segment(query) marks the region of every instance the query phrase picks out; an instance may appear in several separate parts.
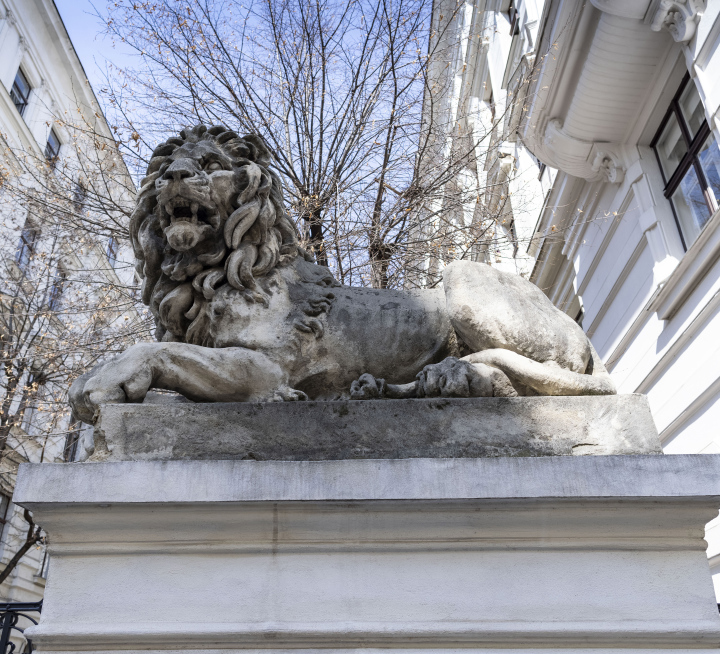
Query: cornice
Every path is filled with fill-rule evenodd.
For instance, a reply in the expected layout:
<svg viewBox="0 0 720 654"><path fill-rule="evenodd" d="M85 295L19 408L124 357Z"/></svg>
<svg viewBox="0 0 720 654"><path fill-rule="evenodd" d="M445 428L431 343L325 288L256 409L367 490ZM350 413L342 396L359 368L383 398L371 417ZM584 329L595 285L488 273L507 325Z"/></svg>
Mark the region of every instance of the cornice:
<svg viewBox="0 0 720 654"><path fill-rule="evenodd" d="M544 34L538 44L537 60L523 122L520 128L521 138L539 160L570 175L592 182L621 184L635 144L624 142L635 108L640 106L645 89L653 77L652 62L657 61L656 68L665 60L660 56L672 43L668 37L656 36L650 28L650 18L662 9L664 0L592 0L588 3L579 3L568 0L548 0L542 21ZM697 3L703 0L686 0Z"/></svg>

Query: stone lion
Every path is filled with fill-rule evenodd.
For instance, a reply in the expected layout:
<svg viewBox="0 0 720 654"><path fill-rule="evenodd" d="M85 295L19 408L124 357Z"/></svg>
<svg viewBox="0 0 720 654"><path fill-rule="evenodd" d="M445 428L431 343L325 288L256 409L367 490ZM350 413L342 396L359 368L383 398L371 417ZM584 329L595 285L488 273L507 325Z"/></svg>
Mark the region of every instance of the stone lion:
<svg viewBox="0 0 720 654"><path fill-rule="evenodd" d="M169 139L155 150L139 192L129 228L142 282L142 298L155 317L157 343L140 343L78 378L69 392L75 416L92 423L102 403L141 402L150 388L169 389L198 402L317 400L379 398L613 394L616 389L583 330L528 281L480 263L457 261L444 268L443 288L412 291L381 290L340 286L326 267L316 265L298 243L298 233L284 206L281 180L270 167L271 154L258 136L241 137L223 126L197 126Z"/></svg>

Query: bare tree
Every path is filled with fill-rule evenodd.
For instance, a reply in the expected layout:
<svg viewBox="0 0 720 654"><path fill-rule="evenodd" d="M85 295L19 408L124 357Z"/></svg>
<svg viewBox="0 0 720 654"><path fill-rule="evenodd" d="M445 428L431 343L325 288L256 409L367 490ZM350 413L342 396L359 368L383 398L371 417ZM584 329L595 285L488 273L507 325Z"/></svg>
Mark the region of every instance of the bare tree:
<svg viewBox="0 0 720 654"><path fill-rule="evenodd" d="M249 4L238 0L159 0L151 2L121 0L110 7L106 31L138 51L141 63L136 70L110 70L104 92L128 158L141 172L154 145L175 129L196 122L225 124L234 129L262 135L276 155L275 166L286 182L292 214L309 248L320 263L331 267L342 283L381 287L406 286L428 272L427 260L440 251L453 253L453 258L473 255L492 223L485 215L458 221L457 216L484 191L475 184L456 184L463 170L476 167L480 153L490 151L493 124L468 132L448 118L447 98L453 75L437 75L431 66L451 69L453 46L451 35L461 4L454 5L433 24L431 0L315 0L309 3L292 0L258 0Z"/></svg>
<svg viewBox="0 0 720 654"><path fill-rule="evenodd" d="M67 390L74 379L109 354L118 353L137 340L150 338L149 323L143 313L135 310L139 297L131 264L122 262L121 251L127 240L126 227L135 189L113 139L103 135L97 125L77 119L75 124L57 120L53 128L64 135L65 146L61 158L35 149L21 150L0 136L0 227L4 236L0 252L0 269L4 283L0 292L0 487L8 496L12 491L18 463L29 460L35 462L68 460L77 440L80 425L72 420L67 403ZM0 584L30 550L45 538L26 510L27 533L17 524L17 530L4 530L8 550L17 550L0 571Z"/></svg>

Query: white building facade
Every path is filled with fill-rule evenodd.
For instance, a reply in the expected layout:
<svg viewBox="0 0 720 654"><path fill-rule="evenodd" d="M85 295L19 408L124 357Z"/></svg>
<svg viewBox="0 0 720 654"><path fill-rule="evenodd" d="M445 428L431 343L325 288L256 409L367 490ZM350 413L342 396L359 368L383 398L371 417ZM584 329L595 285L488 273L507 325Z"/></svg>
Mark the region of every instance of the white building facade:
<svg viewBox="0 0 720 654"><path fill-rule="evenodd" d="M57 10L52 0L0 0L0 129L0 258L4 279L0 285L1 335L4 339L2 373L3 411L23 416L21 422L13 424L0 460L0 571L24 542L29 526L11 500L14 472L20 461L56 462L73 460L82 444L81 427L71 424L69 414L54 422L52 429L40 429L37 398L43 395L31 393L33 400L22 406L22 393L18 391L6 407L4 398L10 398L6 359L25 349L23 356L40 342L63 338L67 324L53 319L37 320L37 327L28 326L23 336L28 343L12 346L13 311L25 301L32 318L42 317L43 311L61 316L68 291L65 281L91 257L101 274L92 282L99 286L132 284L132 274L116 265L121 256L118 240L108 237L90 245L80 239L49 243L58 236L46 233L39 213L53 211L52 201L34 211L31 204L21 203L9 189L10 180L23 175L17 171L30 169L31 175L25 174L23 184L33 185L33 174L60 187L74 168L65 164L77 154L77 141L68 126L69 121L93 126L98 136L113 144L112 135ZM36 543L0 587L0 601L36 601L42 598L47 570L44 543ZM87 189L81 175L77 175L69 191L80 215ZM46 266L44 278L50 281L48 288L39 288L39 278L32 269L32 259ZM20 379L20 387L43 383L33 368ZM100 344L105 324L98 325L97 340ZM42 359L42 350L29 356ZM37 162L35 172L29 162Z"/></svg>
<svg viewBox="0 0 720 654"><path fill-rule="evenodd" d="M463 5L440 4L435 12L453 16L456 47L452 69L457 81L447 105L459 107L457 121L481 120L484 112L504 113L499 157L509 154L512 172L508 177L510 210L520 245L515 254L506 247L492 264L527 275L554 303L581 324L614 377L620 393L646 393L666 453L720 452L720 127L720 0L681 0L515 0L507 2L477 0ZM717 520L707 526L708 554L720 598L720 527Z"/></svg>

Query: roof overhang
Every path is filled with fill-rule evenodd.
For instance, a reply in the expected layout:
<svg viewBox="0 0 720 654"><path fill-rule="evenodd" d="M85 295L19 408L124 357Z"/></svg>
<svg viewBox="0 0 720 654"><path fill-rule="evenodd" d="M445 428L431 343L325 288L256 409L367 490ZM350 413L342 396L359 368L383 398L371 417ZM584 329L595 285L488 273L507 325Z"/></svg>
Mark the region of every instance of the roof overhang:
<svg viewBox="0 0 720 654"><path fill-rule="evenodd" d="M691 40L704 7L704 0L592 0L586 3L575 0L548 0L542 20L535 65L520 135L526 146L544 163L570 175L592 181L618 183L622 181L637 141L637 124L661 81L665 62L677 58L679 50L677 43Z"/></svg>

